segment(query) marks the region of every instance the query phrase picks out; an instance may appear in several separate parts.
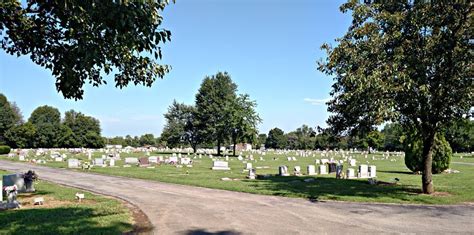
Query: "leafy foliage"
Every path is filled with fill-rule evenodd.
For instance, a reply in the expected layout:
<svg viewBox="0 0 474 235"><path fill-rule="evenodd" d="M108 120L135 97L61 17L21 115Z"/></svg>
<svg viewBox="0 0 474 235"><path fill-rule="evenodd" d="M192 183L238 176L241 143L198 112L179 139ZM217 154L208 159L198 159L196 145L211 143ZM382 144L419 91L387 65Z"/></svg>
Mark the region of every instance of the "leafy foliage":
<svg viewBox="0 0 474 235"><path fill-rule="evenodd" d="M269 131L268 136L266 140L265 146L266 148L279 149L284 149L287 145L287 139L284 134L283 130L282 130L278 128L274 128Z"/></svg>
<svg viewBox="0 0 474 235"><path fill-rule="evenodd" d="M453 155L452 150L448 142L441 134L437 134L435 140L433 152L432 172L436 174L436 173L440 173L449 168L450 161ZM411 171L416 172L421 172L423 169L422 149L423 147L421 139L415 135L409 135L406 141L405 158L405 164Z"/></svg>
<svg viewBox="0 0 474 235"><path fill-rule="evenodd" d="M231 79L230 75L226 72L220 72L210 77L206 77L203 81L196 96L196 120L198 124L199 135L203 137L203 142L217 142L218 151L218 155L220 155L220 147L229 139L232 129L231 125L232 115L232 105L235 104L237 86Z"/></svg>
<svg viewBox="0 0 474 235"><path fill-rule="evenodd" d="M0 93L0 144L5 141L5 132L21 121L21 117L19 113L15 110L16 105L12 105L7 99L6 96Z"/></svg>
<svg viewBox="0 0 474 235"><path fill-rule="evenodd" d="M101 1L97 0L85 1L51 1L39 0L27 1L25 5L15 0L0 1L0 33L1 47L9 54L18 56L27 54L34 63L51 70L56 79L57 90L61 92L65 98L82 99L84 91L82 87L87 82L94 86L98 86L106 83L102 75L115 72L115 86L121 88L126 86L130 83L151 86L157 77L161 78L170 70L169 66L157 64L155 60L162 57L161 50L159 44L170 40L171 32L159 27L163 19L160 13L167 6L167 1ZM155 56L153 60L149 55Z"/></svg>
<svg viewBox="0 0 474 235"><path fill-rule="evenodd" d="M414 129L422 136L424 169L422 179L424 193L433 193L431 170L432 152L436 132L455 119L470 115L470 110L474 105L474 84L472 77L474 67L472 63L474 56L471 40L472 30L470 24L473 5L467 2L457 2L453 3L442 1L427 2L423 1L370 1L366 4L356 0L351 0L341 6L341 12L352 12L353 20L346 34L337 40L338 45L333 48L326 43L321 47L327 51L328 56L326 60L319 63L319 70L333 77L335 81L330 94L334 97L328 104L328 110L333 114L327 122L336 133L366 130L373 126L389 120L397 122Z"/></svg>
<svg viewBox="0 0 474 235"><path fill-rule="evenodd" d="M10 152L11 148L8 146L4 145L0 145L0 154L8 154Z"/></svg>

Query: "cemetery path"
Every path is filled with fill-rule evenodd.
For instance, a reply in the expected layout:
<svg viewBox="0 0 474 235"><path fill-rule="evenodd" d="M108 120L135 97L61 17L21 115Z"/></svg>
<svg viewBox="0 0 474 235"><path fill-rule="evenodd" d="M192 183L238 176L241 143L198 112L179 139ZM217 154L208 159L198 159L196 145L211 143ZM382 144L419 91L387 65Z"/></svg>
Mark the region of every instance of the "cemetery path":
<svg viewBox="0 0 474 235"><path fill-rule="evenodd" d="M379 233L391 233L395 232L410 233L472 233L474 229L474 205L435 206L421 205L402 205L332 202L312 202L302 199L258 195L164 183L135 179L94 174L7 161L0 161L0 168L13 172L24 172L30 169L35 170L42 179L82 189L123 199L139 207L149 218L154 227L154 234L315 234L328 233L337 234L374 232Z"/></svg>

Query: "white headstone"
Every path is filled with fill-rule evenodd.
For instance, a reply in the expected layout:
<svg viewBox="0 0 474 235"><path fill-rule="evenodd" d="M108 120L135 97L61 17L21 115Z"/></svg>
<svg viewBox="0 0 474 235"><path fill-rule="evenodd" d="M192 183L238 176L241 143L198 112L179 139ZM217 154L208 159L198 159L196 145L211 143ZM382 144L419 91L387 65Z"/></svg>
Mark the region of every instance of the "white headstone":
<svg viewBox="0 0 474 235"><path fill-rule="evenodd" d="M288 161L292 161L292 157L287 157L287 159Z"/></svg>
<svg viewBox="0 0 474 235"><path fill-rule="evenodd" d="M248 170L252 169L252 163L246 163L246 168L244 169Z"/></svg>
<svg viewBox="0 0 474 235"><path fill-rule="evenodd" d="M327 159L321 159L321 164L325 164L329 162L329 160Z"/></svg>
<svg viewBox="0 0 474 235"><path fill-rule="evenodd" d="M61 157L56 157L55 160L57 162L62 162L63 160L63 158Z"/></svg>
<svg viewBox="0 0 474 235"><path fill-rule="evenodd" d="M327 169L327 165L322 164L324 165L319 165L319 174L328 174Z"/></svg>
<svg viewBox="0 0 474 235"><path fill-rule="evenodd" d="M348 168L346 172L346 178L349 179L355 178L355 170L352 168Z"/></svg>
<svg viewBox="0 0 474 235"><path fill-rule="evenodd" d="M212 170L230 170L229 165L228 167L228 162L224 161L214 161L213 164Z"/></svg>
<svg viewBox="0 0 474 235"><path fill-rule="evenodd" d="M288 169L288 167L286 166L279 166L279 175L282 176L289 176Z"/></svg>
<svg viewBox="0 0 474 235"><path fill-rule="evenodd" d="M191 159L187 157L182 158L180 160L180 164L185 165L189 165L191 163Z"/></svg>
<svg viewBox="0 0 474 235"><path fill-rule="evenodd" d="M88 152L88 160L91 160L92 155L91 152Z"/></svg>
<svg viewBox="0 0 474 235"><path fill-rule="evenodd" d="M316 175L316 172L315 165L308 165L307 168L307 174L310 175Z"/></svg>
<svg viewBox="0 0 474 235"><path fill-rule="evenodd" d="M126 165L127 164L138 164L138 158L132 157L128 157L130 158L125 158L124 160Z"/></svg>
<svg viewBox="0 0 474 235"><path fill-rule="evenodd" d="M113 158L109 160L109 166L113 167L114 165L115 167L115 158L114 160Z"/></svg>
<svg viewBox="0 0 474 235"><path fill-rule="evenodd" d="M104 159L100 158L96 158L95 160L94 158L94 165L99 166L103 166L104 164Z"/></svg>
<svg viewBox="0 0 474 235"><path fill-rule="evenodd" d="M256 177L256 170L254 169L250 169L247 177L249 179L255 179Z"/></svg>
<svg viewBox="0 0 474 235"><path fill-rule="evenodd" d="M150 163L156 163L154 164L158 163L158 157L156 156L150 156L148 159Z"/></svg>
<svg viewBox="0 0 474 235"><path fill-rule="evenodd" d="M174 164L178 163L178 157L174 156L170 156L172 157L169 157L169 163L176 163Z"/></svg>
<svg viewBox="0 0 474 235"><path fill-rule="evenodd" d="M70 158L72 159L68 159L68 168L79 168L80 164L79 165L79 161L78 159L74 159Z"/></svg>
<svg viewBox="0 0 474 235"><path fill-rule="evenodd" d="M376 166L374 165L370 165L368 168L369 173L369 177L372 178L376 177Z"/></svg>
<svg viewBox="0 0 474 235"><path fill-rule="evenodd" d="M367 178L369 177L368 172L368 165L362 164L363 165L359 165L359 171L358 175L359 173L358 177L361 178Z"/></svg>
<svg viewBox="0 0 474 235"><path fill-rule="evenodd" d="M19 161L25 161L25 156L21 155L19 157Z"/></svg>
<svg viewBox="0 0 474 235"><path fill-rule="evenodd" d="M318 159L316 159L315 162L316 165L319 165L320 164L320 160Z"/></svg>

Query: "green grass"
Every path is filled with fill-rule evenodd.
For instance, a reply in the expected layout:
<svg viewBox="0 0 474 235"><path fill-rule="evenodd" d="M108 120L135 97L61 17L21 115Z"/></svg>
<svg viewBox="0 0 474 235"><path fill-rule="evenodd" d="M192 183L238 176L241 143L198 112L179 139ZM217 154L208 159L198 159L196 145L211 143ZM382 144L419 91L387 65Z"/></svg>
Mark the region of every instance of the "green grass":
<svg viewBox="0 0 474 235"><path fill-rule="evenodd" d="M412 174L405 166L403 158L399 156L391 156L388 160L382 159L382 154L372 154L367 157L357 154L350 154L357 159L357 164L369 164L377 166L377 181L394 182L394 178L400 178L399 184L394 186L369 185L366 179L360 179L344 180L336 179L334 174L318 176L284 177L273 176L278 172L278 165L287 165L291 171L296 164L302 167L302 173L306 172L306 165L314 164L314 160L321 158L318 153L315 157L297 157L297 162L288 162L285 156L296 156L291 154L285 155L267 154L262 162L259 155L253 154L257 162L252 161L253 167L269 166L269 169L257 169L257 174L269 174L274 175L266 179L256 180L245 180L247 173L243 172L244 164L231 156L229 163L231 171L211 171L212 161L207 156L200 159L194 159L194 168L178 168L168 165L158 166L154 169L141 168L137 167L123 168L123 161L116 161L117 167L111 168L93 168L91 172L172 183L260 194L309 198L313 200L333 200L365 202L424 204L454 204L466 202L474 202L474 186L471 182L474 177L474 165L467 165L452 163L450 168L461 171L456 174L439 174L433 176L435 189L438 193L434 195L427 195L421 194L421 176ZM465 154L461 160L460 155L456 155L451 162L461 162L474 163L474 156ZM66 162L48 162L47 166L66 168ZM122 159L131 156L144 156L143 152L131 154L121 154ZM69 155L67 156L82 159L88 159L83 154ZM223 177L238 179L234 181L221 181ZM314 182L302 182L307 178L316 178ZM341 156L333 155L334 159L341 159ZM151 155L166 155L162 153L155 153ZM99 157L102 153L98 153L93 157ZM345 163L344 170L349 166ZM279 159L273 161L274 157Z"/></svg>
<svg viewBox="0 0 474 235"><path fill-rule="evenodd" d="M61 186L44 181L39 181L35 184L36 192L31 194L19 194L18 199L23 205L22 209L0 211L0 234L120 234L132 230L131 212L119 201L85 192L85 199L80 203L75 200L75 192L81 192L81 190ZM42 197L46 200L43 206L34 206L32 203L34 197ZM4 171L0 171L0 176L7 173Z"/></svg>

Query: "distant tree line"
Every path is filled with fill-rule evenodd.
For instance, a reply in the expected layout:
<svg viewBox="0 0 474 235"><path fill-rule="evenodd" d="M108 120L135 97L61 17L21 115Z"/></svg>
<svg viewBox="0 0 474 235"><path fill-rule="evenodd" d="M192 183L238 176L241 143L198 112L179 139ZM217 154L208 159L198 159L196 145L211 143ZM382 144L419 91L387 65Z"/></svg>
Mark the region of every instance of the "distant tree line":
<svg viewBox="0 0 474 235"><path fill-rule="evenodd" d="M65 112L65 116L61 120L61 114L58 109L47 105L36 108L26 122L24 121L20 110L15 103L9 102L4 94L0 94L0 144L6 144L15 148L30 148L77 147L100 148L104 146L105 142L101 135L100 121L97 119L72 110Z"/></svg>
<svg viewBox="0 0 474 235"><path fill-rule="evenodd" d="M282 130L278 128L271 129L268 134L259 134L256 143L257 148L263 147L277 149L321 149L347 149L354 148L366 150L370 147L382 151L404 151L407 137L411 131L404 130L401 124L395 123L391 123L385 125L381 131L374 129L370 131L365 135L354 135L338 136L331 134L331 132L321 128L314 128L304 125L294 131L286 133ZM474 120L467 119L463 119L453 123L449 127L444 129L441 133L448 142L454 152L470 152L474 151Z"/></svg>
<svg viewBox="0 0 474 235"><path fill-rule="evenodd" d="M139 136L135 136L133 137L129 135L124 136L126 137L118 136L109 138L105 138L106 144L113 145L118 145L135 147L148 146L153 146L160 147L160 140L159 138L155 138L153 134L146 134Z"/></svg>

